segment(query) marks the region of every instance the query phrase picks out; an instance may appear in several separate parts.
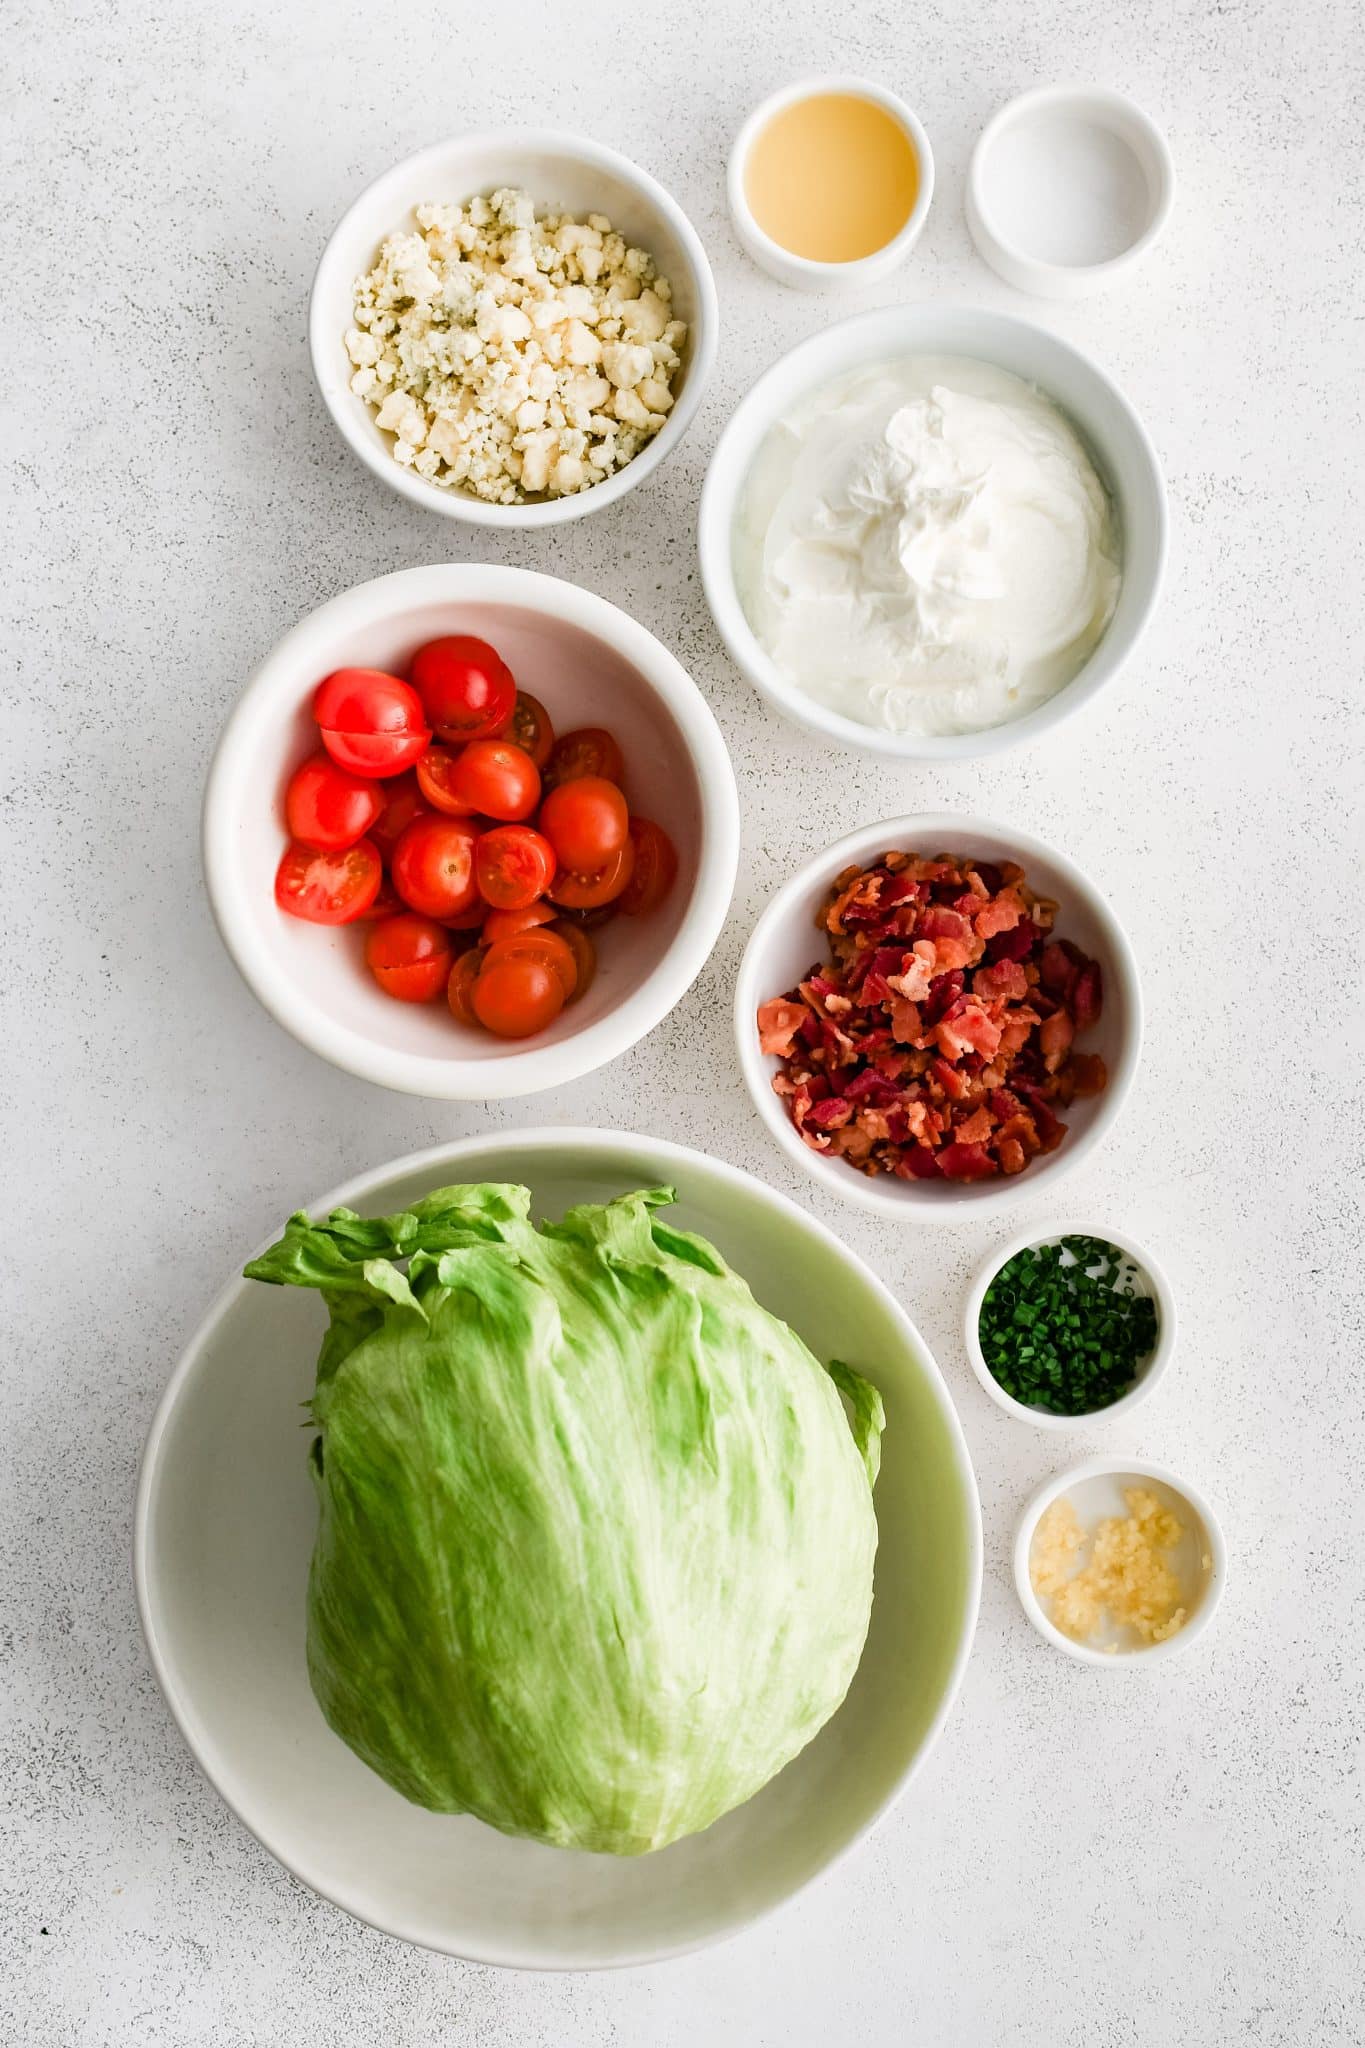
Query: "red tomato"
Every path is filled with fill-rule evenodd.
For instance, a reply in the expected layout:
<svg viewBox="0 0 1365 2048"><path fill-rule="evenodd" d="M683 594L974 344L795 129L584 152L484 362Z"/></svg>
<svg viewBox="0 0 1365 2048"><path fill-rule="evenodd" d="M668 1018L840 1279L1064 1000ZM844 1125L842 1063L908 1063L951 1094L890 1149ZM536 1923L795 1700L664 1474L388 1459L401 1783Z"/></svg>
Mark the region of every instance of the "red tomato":
<svg viewBox="0 0 1365 2048"><path fill-rule="evenodd" d="M277 869L275 895L278 906L293 916L324 925L341 925L363 917L378 895L383 873L379 852L369 840L363 839L355 846L339 851L321 851L291 842Z"/></svg>
<svg viewBox="0 0 1365 2048"><path fill-rule="evenodd" d="M564 920L553 927L554 933L563 939L573 956L575 967L575 986L567 1002L574 1002L585 993L595 976L597 962L595 947L585 931Z"/></svg>
<svg viewBox="0 0 1365 2048"><path fill-rule="evenodd" d="M559 978L566 1002L572 995L576 986L577 972L574 952L565 939L547 928L536 928L490 946L486 954L486 964L500 963L510 959L532 958L546 962Z"/></svg>
<svg viewBox="0 0 1365 2048"><path fill-rule="evenodd" d="M431 919L407 912L370 926L364 948L366 964L385 993L401 1001L415 1003L429 1002L445 991L455 953L449 936L443 927Z"/></svg>
<svg viewBox="0 0 1365 2048"><path fill-rule="evenodd" d="M484 919L482 929L485 942L490 945L552 922L556 915L555 907L545 902L536 902L519 909L491 909Z"/></svg>
<svg viewBox="0 0 1365 2048"><path fill-rule="evenodd" d="M484 956L481 948L475 947L460 954L451 970L447 987L447 999L452 1014L457 1021L469 1027L477 1027L479 1021L474 1011L472 997Z"/></svg>
<svg viewBox="0 0 1365 2048"><path fill-rule="evenodd" d="M469 635L443 637L422 646L413 657L409 672L430 723L442 739L459 742L503 734L513 714L516 697L516 683L502 659L488 643Z"/></svg>
<svg viewBox="0 0 1365 2048"><path fill-rule="evenodd" d="M381 671L346 667L326 677L315 693L313 709L326 749L339 766L357 775L378 778L395 776L413 764L431 739L419 696L405 681Z"/></svg>
<svg viewBox="0 0 1365 2048"><path fill-rule="evenodd" d="M541 777L529 755L509 740L481 739L468 744L457 757L450 781L451 794L473 811L503 822L517 822L530 816L540 799Z"/></svg>
<svg viewBox="0 0 1365 2048"><path fill-rule="evenodd" d="M622 895L631 880L634 864L633 841L628 837L622 847L601 869L585 873L561 868L548 891L551 901L569 910L589 910L613 903Z"/></svg>
<svg viewBox="0 0 1365 2048"><path fill-rule="evenodd" d="M528 907L544 894L556 870L556 855L549 841L534 828L523 825L504 825L481 835L476 852L476 873L479 890L485 901L499 910L514 911Z"/></svg>
<svg viewBox="0 0 1365 2048"><path fill-rule="evenodd" d="M316 849L331 851L345 850L367 834L384 809L384 799L373 782L341 770L324 751L311 757L293 773L286 795L286 818L292 838Z"/></svg>
<svg viewBox="0 0 1365 2048"><path fill-rule="evenodd" d="M549 762L554 744L553 726L544 705L530 693L518 690L513 713L505 736L529 754L536 766L543 774Z"/></svg>
<svg viewBox="0 0 1365 2048"><path fill-rule="evenodd" d="M596 776L619 785L623 782L625 770L622 752L614 737L604 729L588 727L574 730L560 737L555 743L546 780L554 786L585 776Z"/></svg>
<svg viewBox="0 0 1365 2048"><path fill-rule="evenodd" d="M616 784L596 776L583 776L553 788L544 800L538 821L562 865L581 873L598 871L617 854L627 838L629 817L625 800Z"/></svg>
<svg viewBox="0 0 1365 2048"><path fill-rule="evenodd" d="M425 916L437 919L455 919L474 907L478 900L474 861L477 833L464 822L433 815L418 818L406 828L394 849L391 864L393 884L408 906Z"/></svg>
<svg viewBox="0 0 1365 2048"><path fill-rule="evenodd" d="M672 889L678 870L678 856L672 841L660 826L645 818L632 816L629 827L630 840L634 850L633 873L620 898L620 911L631 916L646 914L658 907Z"/></svg>
<svg viewBox="0 0 1365 2048"><path fill-rule="evenodd" d="M430 811L420 792L415 773L409 770L401 776L385 782L380 791L385 800L384 808L369 835L386 859L391 856L392 849L403 831L416 816L430 815Z"/></svg>
<svg viewBox="0 0 1365 2048"><path fill-rule="evenodd" d="M370 906L362 915L366 922L395 916L404 912L406 907L394 888L386 874L382 879L378 893Z"/></svg>
<svg viewBox="0 0 1365 2048"><path fill-rule="evenodd" d="M523 1038L544 1029L558 1016L566 999L562 980L551 962L533 953L498 959L490 952L472 989L472 1006L479 1022L496 1035L506 1038Z"/></svg>
<svg viewBox="0 0 1365 2048"><path fill-rule="evenodd" d="M452 776L459 756L447 748L433 745L428 747L417 763L416 777L421 796L438 811L450 816L469 816L474 808L452 794Z"/></svg>

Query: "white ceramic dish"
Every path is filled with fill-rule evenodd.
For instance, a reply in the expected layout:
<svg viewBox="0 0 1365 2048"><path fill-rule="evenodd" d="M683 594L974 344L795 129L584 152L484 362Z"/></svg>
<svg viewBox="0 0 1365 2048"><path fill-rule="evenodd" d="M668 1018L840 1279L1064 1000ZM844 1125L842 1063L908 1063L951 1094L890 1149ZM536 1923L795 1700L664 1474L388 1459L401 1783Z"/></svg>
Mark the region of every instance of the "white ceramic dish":
<svg viewBox="0 0 1365 2048"><path fill-rule="evenodd" d="M966 1299L964 1335L968 1358L983 1389L1007 1414L1044 1430L1063 1434L1086 1431L1125 1415L1148 1397L1169 1368L1176 1349L1177 1323L1174 1297L1164 1272L1153 1255L1127 1236L1107 1227L1075 1223L1025 1230L992 1251L980 1269ZM1024 1249L1038 1250L1073 1235L1093 1237L1111 1245L1133 1264L1135 1292L1150 1296L1156 1304L1158 1327L1156 1346L1140 1363L1132 1387L1110 1406L1077 1416L1055 1414L1021 1403L1008 1394L994 1377L983 1354L979 1334L979 1319L987 1289L1003 1267Z"/></svg>
<svg viewBox="0 0 1365 2048"><path fill-rule="evenodd" d="M298 1405L310 1395L324 1318L313 1297L231 1279L180 1358L152 1426L136 1500L135 1572L142 1619L156 1675L188 1744L213 1784L247 1827L298 1877L347 1911L398 1937L485 1963L564 1969L641 1963L718 1939L773 1908L849 1852L900 1794L937 1736L961 1682L975 1623L981 1576L980 1510L965 1441L941 1377L912 1323L882 1283L825 1228L749 1174L661 1140L593 1131L551 1130L469 1139L381 1167L308 1206L317 1213L341 1202L383 1214L445 1183L493 1178L527 1183L539 1216L644 1185L674 1184L680 1225L708 1234L765 1303L790 1321L822 1357L844 1356L874 1376L886 1399L887 1425L876 1498L880 1536L872 1626L859 1671L844 1705L811 1746L757 1797L702 1834L646 1858L621 1860L511 1840L467 1817L437 1816L405 1803L330 1733L309 1690L304 1657L304 1600L316 1514Z"/></svg>
<svg viewBox="0 0 1365 2048"><path fill-rule="evenodd" d="M1162 131L1130 97L1107 87L1058 86L1026 93L1005 105L986 126L973 151L967 183L966 218L980 255L1004 280L1023 292L1055 300L1075 300L1104 290L1129 276L1163 233L1174 201L1175 177L1171 152Z"/></svg>
<svg viewBox="0 0 1365 2048"><path fill-rule="evenodd" d="M646 479L677 446L696 412L715 361L719 308L709 262L685 213L657 181L617 152L585 138L537 129L511 129L463 135L406 159L367 188L342 218L323 251L309 303L309 341L317 387L347 444L379 479L413 502L448 517L487 527L525 529L564 522L606 508ZM539 210L558 205L580 215L602 211L629 242L647 249L672 285L677 316L688 323L688 337L668 422L631 463L585 492L512 506L490 505L471 493L445 488L398 464L368 405L349 388L353 370L343 340L352 319L354 283L372 266L384 239L408 225L412 207L429 200L461 200L505 186L528 190Z"/></svg>
<svg viewBox="0 0 1365 2048"><path fill-rule="evenodd" d="M753 110L737 136L727 163L727 197L736 234L749 256L782 284L810 291L852 292L884 279L902 264L924 226L933 196L934 162L927 134L908 103L869 80L843 75L807 78L769 96ZM915 203L902 228L879 250L851 262L835 263L802 258L773 240L756 220L746 196L745 176L749 154L757 137L776 114L804 99L837 94L865 99L887 112L906 134L917 157L919 183Z"/></svg>
<svg viewBox="0 0 1365 2048"><path fill-rule="evenodd" d="M734 884L739 842L738 799L726 748L711 712L681 665L648 631L598 596L553 578L510 567L448 564L401 571L353 588L310 614L287 634L246 687L227 721L210 771L203 817L203 856L210 899L223 939L249 986L278 1022L311 1049L352 1074L407 1093L452 1099L506 1098L575 1080L630 1048L680 1000L704 963L724 922ZM680 875L666 903L648 917L617 920L599 935L599 972L589 992L533 1040L505 1041L455 1023L445 1004L405 1005L383 995L364 966L356 930L323 928L283 915L273 901L274 872L287 841L282 802L289 774L318 743L308 706L317 683L340 665L400 667L425 640L455 631L481 635L498 647L521 685L543 700L558 731L606 723L623 746L631 808L663 825L680 851Z"/></svg>
<svg viewBox="0 0 1365 2048"><path fill-rule="evenodd" d="M1049 1480L1030 1498L1019 1520L1014 1543L1013 1564L1016 1591L1028 1619L1043 1638L1081 1663L1107 1668L1153 1665L1187 1649L1208 1628L1224 1592L1227 1570L1226 1544L1217 1518L1206 1496L1166 1467L1139 1459L1114 1458L1089 1460ZM1189 1606L1188 1618L1176 1635L1152 1645L1124 1640L1113 1630L1100 1644L1080 1643L1060 1631L1047 1616L1031 1583L1030 1556L1034 1535L1043 1513L1062 1495L1069 1497L1082 1525L1089 1530L1102 1518L1127 1514L1124 1491L1136 1483L1149 1487L1184 1523L1187 1531L1168 1560Z"/></svg>
<svg viewBox="0 0 1365 2048"><path fill-rule="evenodd" d="M1103 894L1072 861L1042 841L1013 827L955 813L899 818L859 829L803 864L770 902L753 931L740 965L735 994L735 1027L741 1069L760 1116L782 1151L829 1191L873 1212L904 1222L962 1222L1048 1191L1096 1150L1120 1112L1136 1071L1142 1041L1142 1003L1136 963L1129 943ZM967 1184L866 1176L838 1158L819 1155L801 1140L770 1084L780 1062L760 1052L755 1020L758 1005L794 986L825 953L827 939L814 922L838 873L849 865L869 863L885 851L902 849L1018 860L1035 892L1059 901L1057 936L1071 939L1100 964L1103 981L1102 1017L1080 1046L1105 1058L1109 1083L1099 1096L1074 1102L1065 1115L1068 1133L1056 1151L1036 1158L1017 1176Z"/></svg>
<svg viewBox="0 0 1365 2048"><path fill-rule="evenodd" d="M883 309L844 321L811 337L771 367L742 400L721 436L709 466L701 500L698 540L703 583L717 628L732 658L769 704L800 726L854 749L899 759L954 760L987 755L1037 738L1091 700L1132 656L1157 600L1164 568L1167 527L1165 491L1155 451L1131 406L1098 366L1062 338L1014 316L966 308L926 304ZM1051 699L1016 720L977 733L926 737L881 731L822 706L788 683L751 628L737 586L733 540L751 467L766 436L798 400L832 380L862 368L921 354L965 356L990 362L1036 385L1059 405L1085 440L1115 504L1123 541L1123 582L1114 618L1077 676Z"/></svg>

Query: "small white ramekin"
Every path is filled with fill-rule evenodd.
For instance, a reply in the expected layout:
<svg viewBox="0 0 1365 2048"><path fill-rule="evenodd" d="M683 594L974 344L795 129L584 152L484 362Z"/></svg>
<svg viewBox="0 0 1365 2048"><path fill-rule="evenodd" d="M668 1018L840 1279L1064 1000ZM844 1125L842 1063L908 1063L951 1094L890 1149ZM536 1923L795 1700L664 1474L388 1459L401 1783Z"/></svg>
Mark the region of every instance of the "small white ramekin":
<svg viewBox="0 0 1365 2048"><path fill-rule="evenodd" d="M1027 1502L1017 1526L1013 1551L1013 1570L1017 1595L1028 1619L1045 1640L1081 1663L1104 1668L1149 1666L1187 1649L1208 1628L1225 1589L1228 1553L1219 1521L1205 1495L1164 1466L1136 1458L1098 1458L1081 1463L1046 1482ZM1190 1576L1193 1583L1193 1605L1186 1621L1177 1634L1157 1643L1112 1651L1071 1639L1048 1618L1032 1585L1030 1567L1031 1544L1040 1519L1056 1499L1092 1486L1098 1498L1098 1515L1122 1511L1122 1492L1126 1481L1154 1483L1174 1497L1170 1503L1189 1527L1197 1549L1197 1564Z"/></svg>
<svg viewBox="0 0 1365 2048"><path fill-rule="evenodd" d="M849 76L819 76L801 80L769 96L752 111L737 135L727 163L727 196L735 231L747 254L780 283L809 291L852 292L884 278L901 265L922 230L932 201L934 182L933 155L925 129L907 103L870 80ZM825 95L845 95L865 99L888 113L904 131L916 155L920 180L914 207L901 229L881 248L860 259L838 263L803 258L774 241L758 223L747 200L745 173L750 150L761 131L775 115L801 100Z"/></svg>
<svg viewBox="0 0 1365 2048"><path fill-rule="evenodd" d="M1128 1413L1149 1396L1170 1365L1176 1348L1177 1327L1175 1303L1167 1278L1153 1255L1128 1237L1108 1227L1074 1223L1025 1230L992 1251L982 1265L968 1293L963 1324L967 1356L983 1389L1008 1415L1044 1430L1063 1434L1086 1431ZM1087 1236L1103 1241L1127 1256L1137 1270L1137 1291L1150 1295L1157 1306L1158 1333L1156 1346L1141 1363L1131 1389L1109 1406L1077 1416L1056 1414L1018 1402L995 1379L984 1356L979 1339L979 1317L989 1285L1008 1262L1023 1250L1037 1250L1071 1236Z"/></svg>
<svg viewBox="0 0 1365 2048"><path fill-rule="evenodd" d="M616 151L584 138L552 131L513 129L458 137L409 157L367 188L347 211L322 252L309 307L309 344L318 389L343 439L376 477L414 503L458 521L494 528L523 530L561 523L604 509L647 478L677 446L697 410L714 364L719 321L715 285L703 246L682 209L656 180ZM662 429L631 462L581 493L512 505L490 504L468 492L440 486L394 460L390 437L379 430L372 409L349 388L353 370L343 339L353 320L354 281L372 267L384 239L410 224L411 210L425 201L460 201L504 187L519 187L529 192L539 210L559 205L574 213L603 212L630 243L647 249L673 288L675 311L689 326L674 404Z"/></svg>

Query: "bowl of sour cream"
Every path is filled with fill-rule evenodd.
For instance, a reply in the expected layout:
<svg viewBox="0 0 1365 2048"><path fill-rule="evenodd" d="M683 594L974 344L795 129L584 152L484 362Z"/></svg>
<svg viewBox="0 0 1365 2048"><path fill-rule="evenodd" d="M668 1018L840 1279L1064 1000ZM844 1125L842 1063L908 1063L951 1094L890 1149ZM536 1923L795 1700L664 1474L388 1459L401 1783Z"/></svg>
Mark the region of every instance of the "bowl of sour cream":
<svg viewBox="0 0 1365 2048"><path fill-rule="evenodd" d="M764 697L790 720L856 748L903 758L966 758L1031 740L1094 696L1132 654L1157 601L1167 547L1164 480L1152 445L1130 404L1093 361L1054 334L1007 314L927 305L886 309L847 320L803 343L773 366L743 399L722 435L708 470L700 511L699 546L705 592L728 652Z"/></svg>

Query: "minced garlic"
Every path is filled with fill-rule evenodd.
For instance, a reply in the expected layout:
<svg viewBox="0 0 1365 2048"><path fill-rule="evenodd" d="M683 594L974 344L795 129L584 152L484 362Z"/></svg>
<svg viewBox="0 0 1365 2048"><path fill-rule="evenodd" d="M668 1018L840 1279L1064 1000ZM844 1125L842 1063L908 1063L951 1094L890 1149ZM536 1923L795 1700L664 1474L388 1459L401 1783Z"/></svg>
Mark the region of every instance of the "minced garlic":
<svg viewBox="0 0 1365 2048"><path fill-rule="evenodd" d="M1051 1603L1050 1619L1059 1630L1080 1643L1096 1639L1105 1623L1130 1627L1141 1643L1158 1643L1176 1634L1188 1618L1179 1583L1162 1554L1173 1550L1185 1532L1178 1516L1145 1487L1126 1489L1127 1517L1106 1518L1095 1527L1090 1560L1082 1564L1081 1554L1088 1539L1069 1500L1062 1496L1041 1517L1031 1548L1030 1579L1039 1600Z"/></svg>

